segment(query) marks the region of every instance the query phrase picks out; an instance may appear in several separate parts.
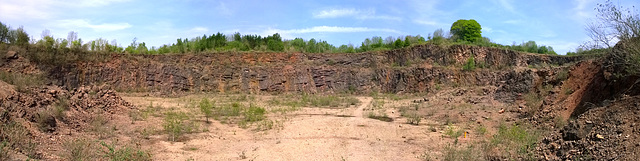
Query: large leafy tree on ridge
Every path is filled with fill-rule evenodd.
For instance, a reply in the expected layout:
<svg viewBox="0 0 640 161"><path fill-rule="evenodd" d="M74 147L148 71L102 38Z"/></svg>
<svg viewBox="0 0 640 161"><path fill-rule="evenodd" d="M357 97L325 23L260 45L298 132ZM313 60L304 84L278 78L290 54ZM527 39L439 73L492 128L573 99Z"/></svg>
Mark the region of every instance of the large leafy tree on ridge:
<svg viewBox="0 0 640 161"><path fill-rule="evenodd" d="M482 39L481 30L482 29L480 24L476 21L472 19L467 20L461 19L453 23L451 27L450 32L452 35L454 40L457 41L462 41L475 42Z"/></svg>

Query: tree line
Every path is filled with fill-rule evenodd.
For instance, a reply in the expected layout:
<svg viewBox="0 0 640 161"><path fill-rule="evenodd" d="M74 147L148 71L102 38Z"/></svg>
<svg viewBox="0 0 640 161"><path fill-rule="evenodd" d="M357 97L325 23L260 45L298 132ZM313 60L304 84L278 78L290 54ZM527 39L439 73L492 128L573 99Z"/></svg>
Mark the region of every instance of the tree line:
<svg viewBox="0 0 640 161"><path fill-rule="evenodd" d="M24 46L32 44L40 51L89 51L138 54L196 53L207 52L242 51L296 52L311 53L351 53L397 49L414 45L430 43L440 45L464 44L504 48L519 51L544 54L556 54L552 47L537 44L533 41L524 42L521 44L503 45L492 42L489 38L481 36L481 27L479 23L472 19L470 20L459 20L453 23L448 34L441 29L436 30L426 38L419 35L413 36L409 35L397 37L389 36L385 38L378 36L367 38L357 47L350 43L337 47L322 40L297 38L290 40L284 39L277 33L265 37L258 35L243 35L237 32L228 36L220 32L210 35L205 35L193 38L178 38L175 43L163 45L159 47L148 47L145 42L138 42L136 37L127 47L121 47L116 40L109 41L102 38L85 42L78 37L78 33L71 31L66 38L54 38L47 29L41 34L42 38L36 41L31 39L21 26L15 30L0 22L0 39L2 43Z"/></svg>

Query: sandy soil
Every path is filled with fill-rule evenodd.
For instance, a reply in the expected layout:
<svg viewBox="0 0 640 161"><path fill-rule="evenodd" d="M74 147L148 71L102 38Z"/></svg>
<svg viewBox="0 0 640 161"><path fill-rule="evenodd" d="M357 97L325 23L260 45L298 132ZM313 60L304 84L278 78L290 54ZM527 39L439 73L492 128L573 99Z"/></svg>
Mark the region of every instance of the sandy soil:
<svg viewBox="0 0 640 161"><path fill-rule="evenodd" d="M367 118L363 110L371 105L373 97L358 97L362 104L343 109L313 108L304 108L291 114L283 124L283 128L265 131L256 131L214 121L210 124L204 124L209 132L188 135L189 140L182 142L173 142L167 141L166 136L160 135L152 136L149 146L155 160L239 160L243 159L256 160L418 160L426 152L435 155L436 148L441 147L452 139L442 137L442 133L429 131L427 126L408 125L393 109L388 110L390 117L396 117L395 121L388 122ZM148 104L148 100L155 100L154 104L171 105L171 100L162 101L156 98L122 97L130 102L141 105Z"/></svg>

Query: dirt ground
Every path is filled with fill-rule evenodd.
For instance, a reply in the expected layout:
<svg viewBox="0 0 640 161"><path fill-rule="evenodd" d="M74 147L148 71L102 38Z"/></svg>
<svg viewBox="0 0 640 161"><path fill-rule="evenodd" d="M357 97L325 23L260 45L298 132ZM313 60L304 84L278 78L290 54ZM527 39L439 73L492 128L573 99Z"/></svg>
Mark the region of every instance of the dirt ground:
<svg viewBox="0 0 640 161"><path fill-rule="evenodd" d="M378 96L355 96L360 102L359 104L335 108L313 107L304 107L287 113L267 112L267 118L276 120L276 128L265 130L256 130L254 126L242 127L232 123L222 123L214 120L211 124L204 123L204 116L194 108L187 107L203 97L218 100L218 104L223 104L233 97L250 97L246 102L266 107L269 112L278 109L278 105L269 105L268 101L285 97L276 95L191 95L174 98L150 97L143 94L124 94L123 99L142 109L151 105L166 111L171 110L193 112L193 120L199 120L204 132L188 134L180 141L169 141L168 135L160 133L141 140L142 147L151 151L154 160L327 160L422 160L431 159L440 160L445 146L455 144L464 145L485 139L499 123L508 121L512 114L502 113L500 107L505 105L495 106L498 102L489 100L468 104L462 100L467 95L447 97L454 93L460 93L459 89L442 91L441 93L429 97L407 96L400 98L396 95ZM113 123L124 125L122 128L162 130L161 116L132 122L125 119ZM418 125L408 124L406 118L401 116L400 108L415 107L417 113L427 113ZM447 130L466 131L465 135L451 137L445 134ZM390 122L369 118L374 113L392 118ZM478 126L489 127L489 133L477 134L475 130ZM422 101L429 98L434 103L442 102L442 105L425 105ZM490 97L478 97L482 100ZM476 95L471 91L468 95ZM119 140L125 140L126 136Z"/></svg>

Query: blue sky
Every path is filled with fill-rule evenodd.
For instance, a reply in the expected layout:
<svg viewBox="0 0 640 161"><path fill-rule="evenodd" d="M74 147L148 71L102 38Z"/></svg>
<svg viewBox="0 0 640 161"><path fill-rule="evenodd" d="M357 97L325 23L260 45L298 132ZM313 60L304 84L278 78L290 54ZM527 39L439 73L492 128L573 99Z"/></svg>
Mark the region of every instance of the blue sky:
<svg viewBox="0 0 640 161"><path fill-rule="evenodd" d="M480 23L483 29L482 35L498 43L508 45L533 40L539 44L552 46L560 55L573 50L583 42L589 40L583 27L595 17L594 7L605 0L485 0L454 1L440 0L328 0L318 1L290 0L276 1L254 0L212 0L208 1L194 0L85 0L81 1L69 0L0 0L0 20L14 29L21 25L34 39L40 39L42 31L47 30L56 38L65 38L70 31L78 32L78 36L86 42L100 38L110 41L116 39L119 46L128 46L135 36L138 42L146 42L148 47L174 43L177 38L189 38L221 32L227 34L238 32L245 34L269 35L278 32L286 39L300 37L306 39L314 38L324 40L336 46L351 43L357 46L366 38L377 36L385 38L389 36L420 35L426 37L435 30L441 28L447 32L452 23L459 19L474 19ZM614 4L618 4L626 7L637 6L640 2L629 0L613 0Z"/></svg>

